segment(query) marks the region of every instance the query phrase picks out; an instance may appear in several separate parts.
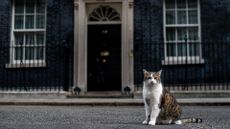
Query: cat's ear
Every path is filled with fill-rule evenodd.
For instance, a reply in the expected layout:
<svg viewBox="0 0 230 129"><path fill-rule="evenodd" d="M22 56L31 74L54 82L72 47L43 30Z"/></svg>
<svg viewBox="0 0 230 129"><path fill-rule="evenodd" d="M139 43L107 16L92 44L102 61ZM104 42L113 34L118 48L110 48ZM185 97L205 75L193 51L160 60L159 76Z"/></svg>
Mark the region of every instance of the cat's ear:
<svg viewBox="0 0 230 129"><path fill-rule="evenodd" d="M144 69L143 68L143 72L144 76L148 75L148 71Z"/></svg>
<svg viewBox="0 0 230 129"><path fill-rule="evenodd" d="M162 70L160 70L156 73L160 76L161 76Z"/></svg>
<svg viewBox="0 0 230 129"><path fill-rule="evenodd" d="M143 69L143 73L147 73L147 70Z"/></svg>

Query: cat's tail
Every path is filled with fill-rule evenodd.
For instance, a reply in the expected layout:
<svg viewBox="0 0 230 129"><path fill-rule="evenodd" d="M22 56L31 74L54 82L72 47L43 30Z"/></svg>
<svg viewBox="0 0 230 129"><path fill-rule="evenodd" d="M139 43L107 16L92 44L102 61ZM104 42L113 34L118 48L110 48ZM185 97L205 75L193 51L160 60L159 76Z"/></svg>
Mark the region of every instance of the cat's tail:
<svg viewBox="0 0 230 129"><path fill-rule="evenodd" d="M202 119L198 118L187 118L183 119L177 120L173 123L180 125L190 123L202 123Z"/></svg>

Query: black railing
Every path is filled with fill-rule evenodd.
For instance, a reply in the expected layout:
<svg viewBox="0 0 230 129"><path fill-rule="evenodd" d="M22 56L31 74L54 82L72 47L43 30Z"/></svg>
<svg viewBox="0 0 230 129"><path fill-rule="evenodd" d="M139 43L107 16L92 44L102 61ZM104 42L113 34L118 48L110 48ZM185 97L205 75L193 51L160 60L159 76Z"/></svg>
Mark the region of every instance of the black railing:
<svg viewBox="0 0 230 129"><path fill-rule="evenodd" d="M166 49L167 46L161 41L157 42L147 43L141 43L135 44L134 53L134 80L137 87L142 87L143 76L142 69L146 69L152 71L163 70L162 77L162 81L165 86L172 90L230 90L230 41L203 41L197 49L191 49L184 46L185 50L177 48L178 53L189 52L183 56L172 56L166 53L173 53L171 49ZM72 47L64 46L59 46L46 46L42 47L44 54L44 60L40 61L34 60L27 60L22 56L15 61L15 47L10 47L0 46L0 90L7 91L19 90L24 91L49 91L56 90L54 91L69 90L73 84L73 51ZM34 51L28 50L29 53L27 57L31 59L34 55ZM26 46L22 46L22 50L26 48Z"/></svg>
<svg viewBox="0 0 230 129"><path fill-rule="evenodd" d="M0 51L1 55L0 60L0 91L12 91L16 90L23 91L61 91L63 90L68 91L72 82L72 49L66 46L56 46L55 47L51 46L20 46L8 47L0 46ZM18 55L15 54L20 54Z"/></svg>
<svg viewBox="0 0 230 129"><path fill-rule="evenodd" d="M195 47L187 43L187 46L184 46L184 50L178 46L173 48L175 50L167 49L168 46L161 41L158 42L155 42L138 45L135 45L135 84L141 87L143 77L142 73L142 69L146 69L152 71L156 71L162 68L163 72L162 77L162 81L166 87L172 90L230 90L230 46L230 42L224 41L204 41ZM178 52L182 56L175 56Z"/></svg>

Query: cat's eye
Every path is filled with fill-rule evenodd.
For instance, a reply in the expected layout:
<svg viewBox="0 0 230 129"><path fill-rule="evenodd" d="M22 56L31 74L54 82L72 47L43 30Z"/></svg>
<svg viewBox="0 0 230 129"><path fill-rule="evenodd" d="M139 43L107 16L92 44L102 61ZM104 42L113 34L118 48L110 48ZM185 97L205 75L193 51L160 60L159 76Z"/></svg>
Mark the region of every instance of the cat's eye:
<svg viewBox="0 0 230 129"><path fill-rule="evenodd" d="M157 78L158 77L154 77L155 81Z"/></svg>
<svg viewBox="0 0 230 129"><path fill-rule="evenodd" d="M152 77L148 77L147 79L152 79Z"/></svg>

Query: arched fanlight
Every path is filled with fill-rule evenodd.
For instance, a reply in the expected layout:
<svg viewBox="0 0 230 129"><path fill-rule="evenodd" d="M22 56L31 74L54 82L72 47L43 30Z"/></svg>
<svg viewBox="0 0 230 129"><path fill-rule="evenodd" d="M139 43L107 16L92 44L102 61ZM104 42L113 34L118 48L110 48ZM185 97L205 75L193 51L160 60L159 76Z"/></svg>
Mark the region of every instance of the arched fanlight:
<svg viewBox="0 0 230 129"><path fill-rule="evenodd" d="M118 21L122 20L120 18L120 14L113 8L107 5L102 5L100 6L92 11L92 12L89 16L89 21Z"/></svg>

